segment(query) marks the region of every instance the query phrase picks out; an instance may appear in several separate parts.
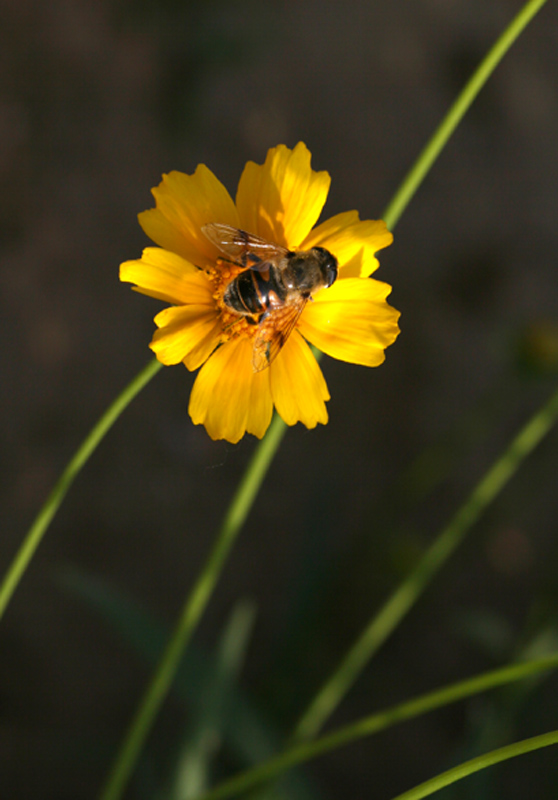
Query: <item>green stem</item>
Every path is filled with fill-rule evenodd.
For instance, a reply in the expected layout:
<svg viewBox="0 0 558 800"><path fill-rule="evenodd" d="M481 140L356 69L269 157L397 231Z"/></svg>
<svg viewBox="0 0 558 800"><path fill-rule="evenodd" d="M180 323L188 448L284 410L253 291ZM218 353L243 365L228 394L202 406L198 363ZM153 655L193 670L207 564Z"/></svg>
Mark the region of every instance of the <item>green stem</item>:
<svg viewBox="0 0 558 800"><path fill-rule="evenodd" d="M488 767L516 757L551 745L558 744L558 730L517 742L482 755L457 766L441 774L398 796L392 800L420 800L447 786Z"/></svg>
<svg viewBox="0 0 558 800"><path fill-rule="evenodd" d="M80 471L106 434L128 405L158 371L162 365L154 359L140 372L114 401L90 432L66 467L38 514L3 579L0 589L0 619L3 614L28 565L71 485Z"/></svg>
<svg viewBox="0 0 558 800"><path fill-rule="evenodd" d="M320 738L297 745L275 757L226 781L198 798L198 800L218 800L240 794L262 783L276 778L295 766L359 739L385 730L403 721L411 719L466 698L534 675L546 670L555 669L558 665L558 654L546 658L515 665L488 672L475 677L432 692L360 720Z"/></svg>
<svg viewBox="0 0 558 800"><path fill-rule="evenodd" d="M384 212L383 218L388 228L393 229L434 162L481 89L505 54L530 21L548 0L529 0L501 35L482 61L428 142Z"/></svg>
<svg viewBox="0 0 558 800"><path fill-rule="evenodd" d="M468 531L511 478L525 459L553 426L558 416L558 391L542 408L537 411L484 476L450 522L441 532L408 577L395 591L361 634L332 676L325 683L301 718L292 736L295 742L315 735L346 694L370 659L379 649L409 611L437 573L453 553Z"/></svg>
<svg viewBox="0 0 558 800"><path fill-rule="evenodd" d="M223 568L229 552L248 514L286 429L282 420L276 415L266 435L255 451L231 503L211 552L193 588L187 598L172 636L163 653L156 670L130 726L101 795L101 800L115 800L119 798L134 768L157 713L168 692L184 651L206 606Z"/></svg>

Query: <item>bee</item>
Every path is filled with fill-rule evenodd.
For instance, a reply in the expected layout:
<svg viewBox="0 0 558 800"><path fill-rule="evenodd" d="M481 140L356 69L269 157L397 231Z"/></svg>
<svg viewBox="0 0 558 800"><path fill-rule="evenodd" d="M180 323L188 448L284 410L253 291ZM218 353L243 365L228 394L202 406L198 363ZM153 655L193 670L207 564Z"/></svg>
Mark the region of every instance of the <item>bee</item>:
<svg viewBox="0 0 558 800"><path fill-rule="evenodd" d="M301 250L291 251L284 247L229 225L210 222L202 227L203 233L229 260L244 269L226 287L223 297L224 304L230 309L258 326L254 339L252 359L253 372L260 372L269 366L276 357L292 332L308 301L317 290L330 287L338 276L338 260L325 248L317 246L307 251Z"/></svg>

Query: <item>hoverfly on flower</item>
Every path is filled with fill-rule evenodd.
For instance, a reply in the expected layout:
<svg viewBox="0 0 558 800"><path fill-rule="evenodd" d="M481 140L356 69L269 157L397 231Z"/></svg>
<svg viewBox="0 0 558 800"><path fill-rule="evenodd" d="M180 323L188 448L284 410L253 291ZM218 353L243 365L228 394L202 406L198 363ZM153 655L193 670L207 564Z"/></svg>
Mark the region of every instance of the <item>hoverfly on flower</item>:
<svg viewBox="0 0 558 800"><path fill-rule="evenodd" d="M309 428L327 423L328 390L321 370L307 342L334 358L373 367L383 362L385 349L397 338L399 313L385 301L392 287L369 277L379 265L374 253L390 244L393 238L382 221L360 220L357 211L343 212L315 226L327 198L330 182L328 173L311 170L311 154L302 142L291 150L283 145L270 149L263 166L248 161L240 180L235 200L207 167L200 164L193 175L171 171L153 191L157 207L139 214L140 225L158 247L146 247L141 258L121 264L120 279L134 284L136 290L170 304L155 317L157 329L150 346L163 365L182 363L190 370L199 370L190 398L189 412L195 424L203 424L211 438L236 442L247 432L261 438L269 426L274 408L289 426L301 422Z"/></svg>
<svg viewBox="0 0 558 800"><path fill-rule="evenodd" d="M245 269L227 285L223 297L224 303L231 309L259 326L254 338L252 363L255 373L269 366L278 354L293 330L308 301L316 290L330 287L337 278L338 270L337 259L323 247L316 246L307 251L293 251L228 225L212 223L203 226L202 231L230 259Z"/></svg>

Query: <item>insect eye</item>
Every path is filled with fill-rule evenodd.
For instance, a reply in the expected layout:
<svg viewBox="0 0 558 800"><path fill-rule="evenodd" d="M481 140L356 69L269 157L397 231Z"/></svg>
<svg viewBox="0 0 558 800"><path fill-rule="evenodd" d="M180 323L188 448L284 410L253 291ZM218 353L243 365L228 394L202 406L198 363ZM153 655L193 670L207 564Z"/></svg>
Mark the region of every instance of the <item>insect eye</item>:
<svg viewBox="0 0 558 800"><path fill-rule="evenodd" d="M325 285L327 289L334 283L338 275L338 263L336 257L324 248L318 246L314 248L320 254L322 261L321 267L325 280Z"/></svg>
<svg viewBox="0 0 558 800"><path fill-rule="evenodd" d="M337 260L332 257L331 261L327 264L326 268L326 272L327 278L326 285L328 288L334 283L337 278L338 274L338 269Z"/></svg>

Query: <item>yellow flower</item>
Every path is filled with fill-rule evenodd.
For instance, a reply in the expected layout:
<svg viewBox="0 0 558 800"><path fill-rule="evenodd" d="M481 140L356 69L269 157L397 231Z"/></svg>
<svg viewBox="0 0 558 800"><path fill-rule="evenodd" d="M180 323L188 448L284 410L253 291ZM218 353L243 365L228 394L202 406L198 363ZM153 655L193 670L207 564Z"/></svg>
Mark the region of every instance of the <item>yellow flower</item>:
<svg viewBox="0 0 558 800"><path fill-rule="evenodd" d="M309 428L328 421L326 406L329 394L323 374L306 340L333 358L373 367L384 361L384 350L398 336L398 312L385 302L392 287L369 277L379 264L374 253L392 242L392 236L382 221L360 221L356 210L339 214L315 227L329 192L329 173L311 170L311 154L302 142L291 151L284 144L270 150L263 166L248 161L240 180L235 202L209 169L199 164L193 176L171 171L153 191L157 207L138 215L143 230L159 247L146 247L140 259L122 263L119 279L135 284L135 290L172 304L155 316L156 330L150 347L165 366L183 362L189 370L200 369L190 396L189 412L195 424L203 424L211 438L236 442L247 432L261 438L269 426L274 408L289 426L301 422ZM338 278L330 287L318 289L310 298L276 358L263 370L255 371L252 365L253 344L260 318L240 314L222 300L226 287L246 268L229 261L201 228L211 223L240 229L289 250L308 250L319 245L338 259Z"/></svg>

